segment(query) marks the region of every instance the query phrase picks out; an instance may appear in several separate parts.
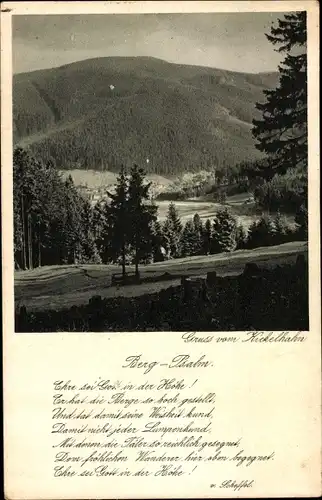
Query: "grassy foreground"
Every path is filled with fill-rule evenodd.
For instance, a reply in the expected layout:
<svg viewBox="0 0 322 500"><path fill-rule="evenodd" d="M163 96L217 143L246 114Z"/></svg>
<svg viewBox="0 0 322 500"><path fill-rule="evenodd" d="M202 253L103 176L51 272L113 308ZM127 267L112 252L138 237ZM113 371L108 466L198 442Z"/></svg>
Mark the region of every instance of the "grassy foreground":
<svg viewBox="0 0 322 500"><path fill-rule="evenodd" d="M240 250L235 252L205 256L198 256L172 260L160 263L156 263L141 267L141 276L143 280L147 277L150 281L139 285L117 286L111 286L111 275L120 272L120 267L115 265L80 265L43 267L29 271L20 271L15 273L15 303L16 307L26 306L27 310L36 311L59 309L86 304L92 296L99 295L103 298L134 297L156 293L171 287L179 286L181 275L192 276L205 275L209 271L216 271L219 276L231 276L240 274L247 262L253 262L264 268L273 268L279 265L292 264L300 254L307 254L307 242L290 242L283 245L259 248L251 250ZM169 273L173 276L165 281L156 281L163 273ZM129 266L128 271L134 271Z"/></svg>
<svg viewBox="0 0 322 500"><path fill-rule="evenodd" d="M256 330L285 331L289 330L302 331L309 329L308 299L308 268L306 258L296 258L296 263L290 263L268 268L261 268L253 262L244 268L244 272L237 275L220 277L215 273L209 274L206 280L184 280L182 284L139 296L127 297L123 296L104 298L100 295L93 295L86 304L70 306L67 302L63 309L48 309L40 311L32 311L24 306L17 307L15 313L15 330L20 332L93 332L190 331L233 331ZM162 280L173 276L169 275L162 276Z"/></svg>

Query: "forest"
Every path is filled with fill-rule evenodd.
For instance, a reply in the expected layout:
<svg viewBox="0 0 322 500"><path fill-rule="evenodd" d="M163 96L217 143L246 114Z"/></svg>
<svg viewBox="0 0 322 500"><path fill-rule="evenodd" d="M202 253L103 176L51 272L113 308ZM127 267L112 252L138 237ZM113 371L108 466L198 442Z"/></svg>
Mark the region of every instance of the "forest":
<svg viewBox="0 0 322 500"><path fill-rule="evenodd" d="M203 225L198 214L183 227L173 203L169 205L168 216L163 224L158 221L156 204L151 200L150 184L145 181L145 173L142 167L135 164L131 166L129 173L124 165L120 165L115 194L109 193L107 201L98 201L94 207L76 188L71 177L63 180L52 161L36 158L27 150L15 147L13 163L14 203L14 241L15 265L17 269L30 269L35 266L84 262L121 263L123 276L127 262L135 264L137 275L139 265L167 258L231 251L237 248L253 248L307 237L307 99L306 16L305 12L285 15L267 37L271 43L279 45L279 51L287 54L279 68L280 78L276 89L263 91L267 102L255 104L262 117L253 119L253 135L256 141L256 148L263 154L263 158L250 161L232 162L230 168L214 167L212 171L215 181L214 185L198 184L199 193L186 191L184 195L199 195L206 190L213 192L215 196L226 196L230 188L252 191L257 205L263 212L262 217L250 227L248 234L239 226L231 213L225 208L217 213L213 221L207 220ZM296 229L289 228L283 219L282 212L292 212L296 214ZM294 47L303 49L295 56L291 54ZM270 211L277 211L274 221L269 215Z"/></svg>
<svg viewBox="0 0 322 500"><path fill-rule="evenodd" d="M149 173L174 176L182 173L222 167L229 167L237 161L262 157L255 148L251 130L252 117L260 118L260 112L255 109L255 102L263 98L263 88L273 88L277 75L250 75L194 66L172 64L152 58L125 58L121 57L87 60L50 70L15 75L13 89L14 135L15 146L28 147L33 155L52 162L61 170L77 168L118 172L122 162L129 170L134 162L145 166Z"/></svg>
<svg viewBox="0 0 322 500"><path fill-rule="evenodd" d="M307 238L307 215L304 203L300 207L295 217L296 227L290 227L285 218L279 210L273 218L266 212L246 232L242 225L238 225L236 217L225 207L217 212L213 220L208 219L204 223L198 214L183 224L176 209L175 203L170 202L166 219L161 223L157 216L158 206L151 200L150 189L151 184L146 182L144 170L134 165L128 175L122 167L118 177L115 193L109 193L105 200L98 200L94 205L76 189L71 176L64 180L51 163L44 164L34 158L25 150L17 149L14 152L14 245L16 269L29 269L45 265L88 263L120 263L125 274L125 266L129 264L145 264L173 258L229 252L238 249L274 245Z"/></svg>

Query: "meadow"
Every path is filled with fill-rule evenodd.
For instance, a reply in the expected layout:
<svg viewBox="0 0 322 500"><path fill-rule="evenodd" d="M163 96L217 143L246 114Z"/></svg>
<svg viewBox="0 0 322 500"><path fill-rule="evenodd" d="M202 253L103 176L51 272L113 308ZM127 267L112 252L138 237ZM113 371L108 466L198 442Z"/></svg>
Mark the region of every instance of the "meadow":
<svg viewBox="0 0 322 500"><path fill-rule="evenodd" d="M141 278L151 277L151 282L124 286L111 286L112 275L120 272L120 267L116 265L98 265L94 264L82 265L74 265L46 266L31 270L15 272L15 303L16 307L26 306L27 310L39 311L43 310L58 309L85 304L95 295L99 295L103 298L128 297L134 297L159 292L168 288L178 286L180 282L181 276L196 276L205 275L210 271L216 271L219 276L229 276L241 274L247 262L253 262L264 268L273 268L278 265L291 264L295 262L298 255L307 255L307 242L291 242L282 245L258 248L251 250L240 250L230 253L182 258L148 265L140 267ZM171 279L157 281L159 277L167 273L171 274ZM132 272L133 268L129 266L127 271Z"/></svg>

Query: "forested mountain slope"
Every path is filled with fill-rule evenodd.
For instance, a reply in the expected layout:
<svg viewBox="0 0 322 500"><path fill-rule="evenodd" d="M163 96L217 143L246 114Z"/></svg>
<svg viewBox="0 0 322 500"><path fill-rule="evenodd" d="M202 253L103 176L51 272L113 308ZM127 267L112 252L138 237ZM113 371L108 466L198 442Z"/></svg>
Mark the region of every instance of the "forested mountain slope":
<svg viewBox="0 0 322 500"><path fill-rule="evenodd" d="M256 115L255 102L263 100L262 90L277 86L278 73L253 74L239 73L205 67L172 64L161 60L147 57L108 57L82 61L55 68L14 75L13 86L14 144L30 148L35 155L45 160L52 159L60 169L72 168L118 170L120 163L131 165L135 162L145 166L147 172L173 176L185 171L195 171L216 166L224 167L242 160L258 156L251 133L251 121Z"/></svg>

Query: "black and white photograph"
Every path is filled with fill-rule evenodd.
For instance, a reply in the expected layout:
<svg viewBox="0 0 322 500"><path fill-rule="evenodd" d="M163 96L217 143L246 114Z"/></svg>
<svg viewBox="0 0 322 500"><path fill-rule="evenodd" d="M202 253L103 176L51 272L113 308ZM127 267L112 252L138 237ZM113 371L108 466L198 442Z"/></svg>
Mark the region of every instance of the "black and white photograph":
<svg viewBox="0 0 322 500"><path fill-rule="evenodd" d="M309 331L308 248L307 20L305 11L283 12L211 12L207 13L12 15L13 184L15 332L166 332Z"/></svg>

